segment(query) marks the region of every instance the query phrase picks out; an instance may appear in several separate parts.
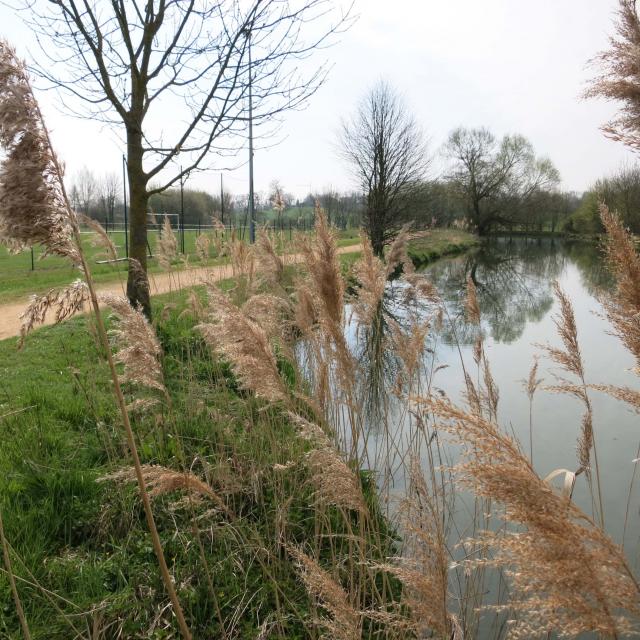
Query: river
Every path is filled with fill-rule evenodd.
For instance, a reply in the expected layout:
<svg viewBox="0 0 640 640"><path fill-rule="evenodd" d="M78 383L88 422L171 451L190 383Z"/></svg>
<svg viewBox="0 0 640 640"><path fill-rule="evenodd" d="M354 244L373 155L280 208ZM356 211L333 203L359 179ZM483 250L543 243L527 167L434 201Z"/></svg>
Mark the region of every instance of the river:
<svg viewBox="0 0 640 640"><path fill-rule="evenodd" d="M580 433L583 405L574 397L545 390L545 385L557 384L556 375L568 376L546 357L539 344L561 345L553 319L559 310L551 287L556 280L573 303L587 383L637 386L638 379L630 370L636 363L612 332L597 296L612 286L597 245L550 238L492 238L475 251L429 265L423 270L439 290L447 311L441 327L430 330L423 362L425 371L436 371L429 378L430 389L462 403L464 380L462 361L468 371L478 371L473 360L474 329L464 319L465 281L470 272L476 281L482 317L485 350L500 396L498 415L500 426L517 437L525 453L530 450L530 404L523 385L536 356L540 357L538 376L544 379L532 402L533 463L541 478L558 469L577 470L576 445ZM640 521L637 482L631 496L626 533L623 540L623 530L631 481L640 442L640 420L624 404L597 391L591 391L594 430L600 466L607 532L619 543L623 543L633 567L638 568ZM405 402L394 402L389 391L397 368L384 364L388 388L383 396L389 403L382 426L378 415L370 418L367 448L378 472L390 471L392 488L400 494L405 483L399 471L404 454L413 438L410 413ZM591 516L593 508L584 473L577 478L573 496L576 503ZM386 308L397 317L402 317L401 284L389 284ZM362 348L352 323L347 334L354 349ZM393 442L392 460L379 454L389 450L389 441ZM449 448L452 460L456 453Z"/></svg>

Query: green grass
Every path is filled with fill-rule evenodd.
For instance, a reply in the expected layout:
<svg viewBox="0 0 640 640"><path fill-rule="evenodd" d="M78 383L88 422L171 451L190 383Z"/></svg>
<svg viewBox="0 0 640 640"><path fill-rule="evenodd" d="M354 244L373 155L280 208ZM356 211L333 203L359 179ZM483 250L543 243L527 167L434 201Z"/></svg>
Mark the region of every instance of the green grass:
<svg viewBox="0 0 640 640"><path fill-rule="evenodd" d="M125 442L112 395L108 372L93 337L92 320L85 316L33 332L19 353L14 338L0 342L0 426L3 430L0 451L0 501L20 592L34 639L64 640L95 626L109 638L176 638L136 489L96 480L128 463ZM142 462L181 469L185 463L222 495L234 517L228 517L206 502L176 509L176 493L154 500L154 511L162 541L194 638L222 638L220 620L236 620L233 637L255 638L264 620L278 620L269 638L309 638L309 620L318 614L301 583L296 568L277 541L284 535L289 543L303 546L313 539L327 539L316 552L330 564L337 554L349 554L348 532L355 525L331 507L318 513L302 460L308 445L296 436L284 408L269 406L240 389L228 366L210 353L193 327L196 320L184 311L186 292L154 297L156 329L163 348L163 370L173 406L133 420ZM367 559L380 561L385 552L391 555L395 537L378 511L372 477L362 473L362 483L373 516L371 534L384 551ZM0 574L0 638L19 638L18 623L6 578ZM398 592L398 584L387 579L384 587ZM226 290L235 283L223 281Z"/></svg>
<svg viewBox="0 0 640 640"><path fill-rule="evenodd" d="M0 303L7 302L35 293L40 294L51 288L66 285L79 276L78 272L70 265L68 260L55 256L48 256L41 259L41 249L34 250L34 267L32 271L31 252L27 251L17 254L9 254L5 247L0 246ZM99 260L104 259L99 255L103 250L92 247L89 236L85 236L85 249L89 259L94 279L97 283L116 282L120 279L126 279L127 261L108 264L99 264ZM197 235L196 231L186 231L185 236L185 251L188 256L188 266L200 266L204 264L196 254L195 243ZM340 231L339 246L347 246L358 242L358 231L354 230ZM111 236L120 256L124 256L124 233L116 233ZM158 236L157 231L149 231L149 244L154 254ZM156 273L163 271L153 257L149 262L149 272ZM212 247L211 257L206 264L210 266L223 263L224 259L216 258ZM175 263L174 269L185 268L181 263ZM284 237L287 241L290 235L285 230Z"/></svg>
<svg viewBox="0 0 640 640"><path fill-rule="evenodd" d="M434 229L427 232L426 236L410 241L408 248L408 254L417 266L429 263L441 257L461 252L469 249L479 244L479 239L472 234L465 231L452 229Z"/></svg>
<svg viewBox="0 0 640 640"><path fill-rule="evenodd" d="M128 454L103 357L94 340L92 318L85 316L33 332L20 352L15 338L0 342L0 428L0 502L23 602L34 639L63 640L95 626L108 637L175 638L143 513L135 488L96 480L128 463ZM221 620L236 620L235 637L257 637L261 623L271 615L280 621L270 638L310 638L308 620L317 614L292 562L278 541L284 535L289 544L304 545L315 539L315 552L330 565L350 551L349 532L356 524L332 507L318 512L303 460L308 445L297 437L283 407L267 406L240 388L227 364L212 355L194 329L195 319L185 311L186 291L153 298L156 329L163 348L163 370L172 405L133 419L142 462L181 469L186 465L222 495L232 518L205 502L176 508L176 493L154 500L154 511L165 551L195 638L221 637ZM378 510L373 478L362 472L361 479L373 518L366 527L371 540L367 559L377 561L394 553L395 536ZM7 580L0 574L0 638L18 638L18 623ZM420 251L444 253L475 240L466 233L434 232L420 243ZM376 589L391 589L393 599L399 595L397 582L374 574ZM358 251L339 256L346 271L360 255ZM344 233L338 242L343 246L353 244L357 235ZM295 376L295 369L281 361L283 375ZM221 282L222 289L234 287L234 281ZM195 292L204 299L202 287Z"/></svg>
<svg viewBox="0 0 640 640"><path fill-rule="evenodd" d="M5 247L0 247L0 301L5 302L32 293L42 293L50 288L67 284L79 276L78 272L70 265L68 260L55 256L42 257L42 250L34 249L34 267L32 271L31 252L27 251L17 254L9 254ZM93 247L89 236L85 235L84 247L90 262L95 281L100 283L112 281L116 281L120 278L126 279L127 261L101 265L98 260L104 260L103 249ZM185 248L190 263L201 264L195 252L196 232L187 231L185 235ZM118 233L110 235L117 248L119 256L124 256L124 234ZM149 244L154 252L158 236L157 232L149 232ZM150 259L149 270L153 273L161 271L156 259ZM209 263L216 263L215 257Z"/></svg>

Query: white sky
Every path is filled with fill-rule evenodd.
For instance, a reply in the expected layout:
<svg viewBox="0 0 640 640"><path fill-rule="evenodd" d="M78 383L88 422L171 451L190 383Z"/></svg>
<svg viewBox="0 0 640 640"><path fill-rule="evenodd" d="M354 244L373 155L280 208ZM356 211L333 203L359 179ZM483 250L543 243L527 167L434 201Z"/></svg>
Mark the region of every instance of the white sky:
<svg viewBox="0 0 640 640"><path fill-rule="evenodd" d="M498 135L517 132L529 137L539 155L548 155L560 170L563 188L580 191L634 156L621 145L605 139L598 128L615 112L615 105L579 98L591 73L586 62L607 45L617 0L454 0L360 0L355 4L359 19L332 49L319 53L316 63L327 58L334 64L327 82L304 111L287 114L280 135L285 137L277 147L255 153L255 190L267 190L272 179L278 179L288 191L300 196L331 186L341 191L353 187L348 169L338 157L334 146L341 117L351 114L361 96L380 78L385 79L403 95L408 108L425 129L434 155L455 126L486 126ZM56 109L53 93L38 94L60 156L65 160L69 177L85 165L97 173L120 170L121 144L110 129L65 115ZM0 34L14 44L25 58L38 53L30 33L11 9L0 4ZM236 194L248 192L247 168L225 174L225 186ZM219 173L209 172L190 179L188 185L218 192ZM438 160L431 171L435 178L440 167Z"/></svg>

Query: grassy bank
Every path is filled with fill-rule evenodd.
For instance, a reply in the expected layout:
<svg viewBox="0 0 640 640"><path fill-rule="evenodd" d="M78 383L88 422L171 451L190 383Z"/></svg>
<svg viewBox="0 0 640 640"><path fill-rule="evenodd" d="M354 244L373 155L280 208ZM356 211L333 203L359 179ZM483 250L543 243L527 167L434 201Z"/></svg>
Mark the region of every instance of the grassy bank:
<svg viewBox="0 0 640 640"><path fill-rule="evenodd" d="M503 638L508 619L513 620L519 637L531 637L530 629L572 637L604 629L603 637L624 637L637 619L639 589L621 550L594 521L603 506L591 517L536 473L522 446L498 422L498 394L484 347L481 310L472 278L468 280L464 305L469 323L475 325L474 368L465 376L468 405L455 405L444 392L425 396L435 379L424 361L430 327L447 312L446 304L423 273L404 274L403 317L390 310L387 282L406 254L400 242L389 250L386 263L378 259L367 242L349 274L349 297L333 234L320 215L315 238L299 246L306 268L285 267L268 241L256 244L255 269L218 287L154 299L155 333L128 304L109 303L120 318L136 316L138 324L111 321L112 337L142 463L139 484L149 492L162 548L189 630L183 637L311 639ZM90 318L85 317L34 333L20 354L13 339L0 344L2 446L0 450L0 505L13 573L33 639L178 638L178 631L158 568L125 445L120 413L115 410L109 378ZM559 390L575 397L582 366L573 311L566 295L558 289L558 327L565 349L549 346L548 355L571 377ZM617 241L608 245L637 299L638 258L631 240L613 216L605 218ZM19 607L5 569L0 575L0 638L19 638ZM632 327L639 309L617 293L619 302L606 310L615 321ZM536 361L527 384L530 403L539 383ZM464 528L458 526L459 505L471 516ZM450 467L450 447L461 451L460 463ZM461 246L433 233L432 244ZM355 325L359 334L355 343L344 338ZM589 399L580 395L589 413L584 423L591 430ZM499 579L509 588L491 593ZM636 406L634 390L621 389ZM587 467L592 452L580 450ZM470 491L459 492L457 479Z"/></svg>
<svg viewBox="0 0 640 640"><path fill-rule="evenodd" d="M319 616L316 602L304 584L292 549L303 549L330 566L340 567L342 557L354 557L334 574L358 591L363 608L382 595L392 601L399 593L395 580L360 563L380 562L393 553L394 536L379 512L371 475L358 473L368 515L321 503L308 460L313 444L299 437L285 405L269 403L242 389L228 364L213 354L194 326L203 319L204 289L195 289L196 299L185 293L154 298L155 326L162 348L162 368L168 395L153 410L134 414L134 426L143 463L161 470L154 510L165 552L194 638L255 638L268 632L270 638L316 638L311 621ZM109 475L128 468L126 447L106 368L94 338L93 320L85 316L35 332L18 353L16 339L0 341L0 424L4 433L0 456L0 503L19 589L33 638L177 638L135 484ZM7 580L0 575L0 638L18 638L19 624ZM208 487L205 492L184 492L178 486L187 471ZM283 356L278 363L284 381L296 387L295 369ZM234 289L236 282L224 281L221 289ZM290 268L282 283L286 286L293 274ZM376 621L368 623L371 633L376 632Z"/></svg>
<svg viewBox="0 0 640 640"><path fill-rule="evenodd" d="M421 237L415 238L409 242L407 250L409 255L416 266L424 265L444 256L451 255L465 251L478 245L479 241L478 237L465 231L449 229L434 229L427 232Z"/></svg>

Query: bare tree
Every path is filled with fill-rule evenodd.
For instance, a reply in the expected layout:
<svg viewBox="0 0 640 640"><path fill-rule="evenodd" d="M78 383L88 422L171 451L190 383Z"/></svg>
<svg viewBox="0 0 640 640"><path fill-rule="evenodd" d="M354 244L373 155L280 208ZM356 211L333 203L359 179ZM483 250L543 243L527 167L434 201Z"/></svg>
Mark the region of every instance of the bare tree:
<svg viewBox="0 0 640 640"><path fill-rule="evenodd" d="M458 128L451 133L445 147L445 154L453 163L450 179L463 199L471 221L481 235L488 233L497 225L510 225L518 209L540 190L554 187L559 181L559 174L549 159L536 157L531 143L521 135L505 136L500 142L486 128L474 129Z"/></svg>
<svg viewBox="0 0 640 640"><path fill-rule="evenodd" d="M385 82L378 82L361 101L355 115L342 123L340 142L342 155L349 163L364 194L365 202L363 217L364 227L369 237L376 255L382 256L386 245L392 241L411 208L413 189L425 176L428 165L426 146L422 131L414 119L408 113L397 93Z"/></svg>
<svg viewBox="0 0 640 640"><path fill-rule="evenodd" d="M98 182L94 174L85 166L77 174L74 181L74 185L77 203L85 215L90 216L90 207L94 204L98 191Z"/></svg>
<svg viewBox="0 0 640 640"><path fill-rule="evenodd" d="M331 37L349 25L349 12L339 14L332 0L302 0L298 4L284 0L238 0L169 2L149 0L143 4L133 0L53 0L43 4L28 0L29 24L41 38L43 58L38 73L72 99L70 107L80 114L118 126L126 140L127 175L130 198L130 255L146 270L147 205L150 196L170 187L197 169L206 168L206 160L211 152L226 158L237 153L243 143L249 115L249 87L252 93L253 126L264 134L281 112L299 107L323 84L327 70L324 64L303 75L296 63L317 49L330 43ZM128 298L150 315L148 292L130 270L127 288Z"/></svg>
<svg viewBox="0 0 640 640"><path fill-rule="evenodd" d="M99 185L99 196L102 209L106 219L113 224L115 216L115 209L121 187L121 182L117 174L113 173L106 173L102 178Z"/></svg>

